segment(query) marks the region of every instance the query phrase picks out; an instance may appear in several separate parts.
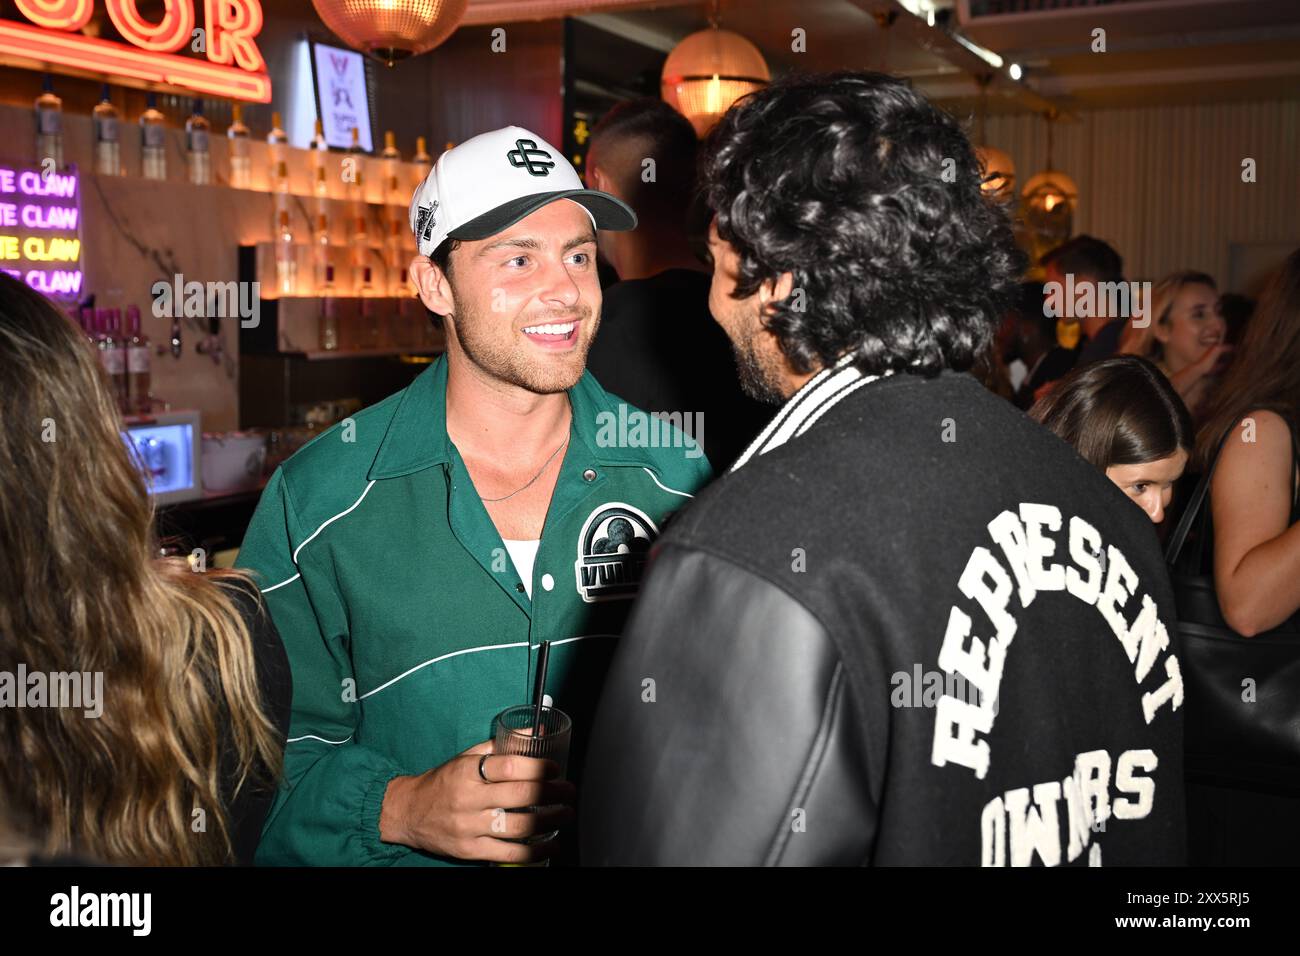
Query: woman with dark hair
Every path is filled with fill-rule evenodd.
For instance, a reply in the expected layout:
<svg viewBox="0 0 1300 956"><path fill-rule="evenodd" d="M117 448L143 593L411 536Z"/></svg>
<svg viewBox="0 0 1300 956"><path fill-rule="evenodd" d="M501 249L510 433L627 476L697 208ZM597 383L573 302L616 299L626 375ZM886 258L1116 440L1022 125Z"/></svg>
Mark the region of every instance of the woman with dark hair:
<svg viewBox="0 0 1300 956"><path fill-rule="evenodd" d="M1198 459L1214 469L1210 490L1215 588L1223 618L1239 634L1247 638L1276 627L1300 611L1300 475L1297 469L1297 427L1300 422L1300 248L1291 254L1268 284L1246 329L1237 359L1222 383L1222 399L1197 436Z"/></svg>
<svg viewBox="0 0 1300 956"><path fill-rule="evenodd" d="M1174 485L1181 476L1194 447L1194 431L1188 409L1162 373L1151 362L1130 354L1099 361L1072 371L1030 409L1029 416L1044 425L1074 447L1084 459L1102 471L1156 523L1162 522Z"/></svg>
<svg viewBox="0 0 1300 956"><path fill-rule="evenodd" d="M123 441L114 400L85 334L47 300L18 280L0 274L0 393L5 396L5 423L0 440L0 671L80 677L80 706L32 706L6 710L0 725L0 788L8 828L38 855L143 865L251 863L279 770L289 719L290 675L279 637L252 584L238 572L194 573L183 559L160 559L147 488Z"/></svg>

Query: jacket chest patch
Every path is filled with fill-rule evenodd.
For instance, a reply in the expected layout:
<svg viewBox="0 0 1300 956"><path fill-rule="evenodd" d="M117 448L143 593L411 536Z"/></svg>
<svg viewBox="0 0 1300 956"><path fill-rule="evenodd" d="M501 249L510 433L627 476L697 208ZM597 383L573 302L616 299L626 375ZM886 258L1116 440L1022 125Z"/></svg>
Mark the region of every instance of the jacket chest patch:
<svg viewBox="0 0 1300 956"><path fill-rule="evenodd" d="M592 511L584 522L578 541L575 571L577 591L585 603L633 598L638 591L651 545L659 533L655 524L645 513L630 505L620 502L610 502L601 505Z"/></svg>

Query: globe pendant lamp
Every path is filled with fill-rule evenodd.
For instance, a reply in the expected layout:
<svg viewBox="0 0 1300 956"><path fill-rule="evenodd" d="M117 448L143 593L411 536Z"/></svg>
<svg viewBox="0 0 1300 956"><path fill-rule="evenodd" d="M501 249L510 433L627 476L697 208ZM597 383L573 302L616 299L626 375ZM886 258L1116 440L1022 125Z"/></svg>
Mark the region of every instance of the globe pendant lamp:
<svg viewBox="0 0 1300 956"><path fill-rule="evenodd" d="M698 137L703 138L737 99L766 85L770 79L770 72L762 54L754 44L738 34L718 28L716 2L709 27L686 37L668 54L661 75L661 97L686 117L692 124Z"/></svg>
<svg viewBox="0 0 1300 956"><path fill-rule="evenodd" d="M1014 161L1009 154L999 148L981 145L975 147L976 155L983 171L982 190L989 195L1010 198L1015 196L1015 177L1016 173Z"/></svg>
<svg viewBox="0 0 1300 956"><path fill-rule="evenodd" d="M1070 176L1052 168L1053 126L1056 116L1054 111L1046 115L1048 128L1047 168L1026 182L1022 191L1022 212L1032 242L1035 258L1067 240L1072 232L1072 217L1078 201L1078 187Z"/></svg>
<svg viewBox="0 0 1300 956"><path fill-rule="evenodd" d="M468 0L312 0L313 6L325 25L351 47L391 66L396 62L429 51L447 39L460 23L466 12Z"/></svg>
<svg viewBox="0 0 1300 956"><path fill-rule="evenodd" d="M1015 196L1015 164L1010 155L1001 149L986 145L975 145L975 152L981 168L982 176L982 189L986 194L1003 201L1013 200ZM987 144L986 131L987 89L992 79L991 73L976 78L980 88L979 119L979 144Z"/></svg>

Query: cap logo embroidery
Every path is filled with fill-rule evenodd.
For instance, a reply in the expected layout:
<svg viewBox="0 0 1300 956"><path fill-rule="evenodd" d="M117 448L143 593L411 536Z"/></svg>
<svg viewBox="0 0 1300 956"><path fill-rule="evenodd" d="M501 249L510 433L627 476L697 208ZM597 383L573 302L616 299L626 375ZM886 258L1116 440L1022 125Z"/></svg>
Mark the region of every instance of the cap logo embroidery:
<svg viewBox="0 0 1300 956"><path fill-rule="evenodd" d="M439 204L436 199L430 203L420 205L417 210L416 219L416 234L421 242L428 241L431 237L435 222L435 213Z"/></svg>
<svg viewBox="0 0 1300 956"><path fill-rule="evenodd" d="M518 139L515 144L517 149L508 151L506 155L511 165L517 168L521 167L526 169L531 176L547 176L556 163L550 160L551 153L539 148L534 140L524 139Z"/></svg>

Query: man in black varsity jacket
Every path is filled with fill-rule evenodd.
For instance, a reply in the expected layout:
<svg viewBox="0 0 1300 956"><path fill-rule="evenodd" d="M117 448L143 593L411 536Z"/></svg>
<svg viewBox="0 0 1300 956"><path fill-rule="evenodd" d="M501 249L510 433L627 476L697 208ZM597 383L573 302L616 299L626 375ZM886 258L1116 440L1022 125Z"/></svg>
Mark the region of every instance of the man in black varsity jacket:
<svg viewBox="0 0 1300 956"><path fill-rule="evenodd" d="M1183 863L1182 682L1170 631L1175 608L1155 535L1145 515L1066 445L980 386L965 370L987 345L1022 265L1004 213L984 200L976 158L956 123L898 80L874 74L836 74L778 83L745 99L720 122L706 168L707 195L714 211L712 312L732 340L748 391L784 405L732 470L681 513L661 539L604 689L587 761L581 848L587 864L819 864L1126 865Z"/></svg>

